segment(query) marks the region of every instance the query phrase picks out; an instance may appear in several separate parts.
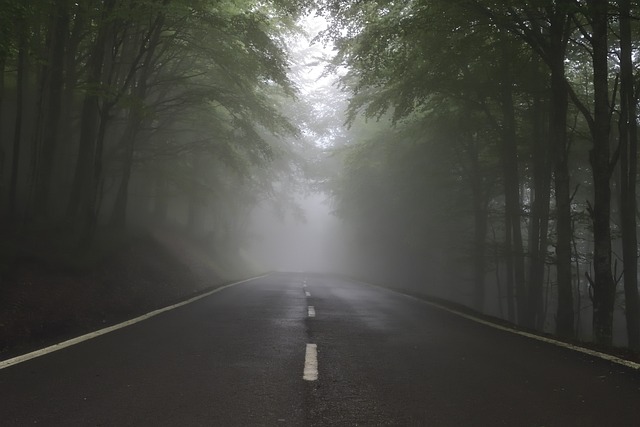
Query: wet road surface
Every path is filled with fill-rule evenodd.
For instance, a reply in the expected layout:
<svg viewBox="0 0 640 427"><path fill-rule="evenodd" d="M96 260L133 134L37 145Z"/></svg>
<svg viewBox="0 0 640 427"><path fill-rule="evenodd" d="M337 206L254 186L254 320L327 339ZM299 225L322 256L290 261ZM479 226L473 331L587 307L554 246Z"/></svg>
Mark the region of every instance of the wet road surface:
<svg viewBox="0 0 640 427"><path fill-rule="evenodd" d="M395 292L331 277L293 274L276 274L233 286L203 299L136 324L65 349L0 370L0 426L46 425L51 426L631 426L640 425L640 373L596 358L481 325Z"/></svg>

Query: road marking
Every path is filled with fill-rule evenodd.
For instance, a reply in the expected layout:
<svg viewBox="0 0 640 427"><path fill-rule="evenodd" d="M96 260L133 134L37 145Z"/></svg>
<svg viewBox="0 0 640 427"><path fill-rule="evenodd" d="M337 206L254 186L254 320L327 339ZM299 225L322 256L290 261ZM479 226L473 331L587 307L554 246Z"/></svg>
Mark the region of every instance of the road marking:
<svg viewBox="0 0 640 427"><path fill-rule="evenodd" d="M311 317L315 317L316 315L315 309L314 306L308 306L308 316Z"/></svg>
<svg viewBox="0 0 640 427"><path fill-rule="evenodd" d="M475 322L500 330L508 332L525 337L557 346L575 351L602 359L640 371L640 364L611 355L554 339L523 331L518 330L504 326L452 309L446 307L432 302L422 300L423 302L451 313Z"/></svg>
<svg viewBox="0 0 640 427"><path fill-rule="evenodd" d="M0 370L51 353L80 343L140 322L163 313L191 303L233 286L266 277L268 274L263 275L228 284L176 304L158 309L121 323L80 336L37 350L2 361L0 361Z"/></svg>
<svg viewBox="0 0 640 427"><path fill-rule="evenodd" d="M303 379L309 381L316 381L318 378L318 372L317 349L317 344L306 344L305 362L303 375Z"/></svg>
<svg viewBox="0 0 640 427"><path fill-rule="evenodd" d="M358 280L351 280L352 282L359 283L399 294L450 313L493 328L557 346L585 354L623 366L640 371L640 363L635 362L612 355L593 350L536 334L518 330L507 326L503 326L457 310L449 308L443 305L407 294L400 291L391 289L386 287Z"/></svg>
<svg viewBox="0 0 640 427"><path fill-rule="evenodd" d="M305 292L306 297L310 297L311 296L310 292L306 291Z"/></svg>

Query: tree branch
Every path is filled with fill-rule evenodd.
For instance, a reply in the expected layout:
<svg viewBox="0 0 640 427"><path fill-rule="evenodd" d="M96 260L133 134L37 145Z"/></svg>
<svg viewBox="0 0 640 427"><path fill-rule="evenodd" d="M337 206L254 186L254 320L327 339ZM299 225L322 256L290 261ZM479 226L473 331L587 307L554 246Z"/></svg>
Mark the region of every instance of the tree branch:
<svg viewBox="0 0 640 427"><path fill-rule="evenodd" d="M569 82L565 80L565 84L569 95L571 99L574 104L583 115L589 127L591 134L593 135L595 131L595 122L593 117L591 113L584 103L578 97L573 88Z"/></svg>

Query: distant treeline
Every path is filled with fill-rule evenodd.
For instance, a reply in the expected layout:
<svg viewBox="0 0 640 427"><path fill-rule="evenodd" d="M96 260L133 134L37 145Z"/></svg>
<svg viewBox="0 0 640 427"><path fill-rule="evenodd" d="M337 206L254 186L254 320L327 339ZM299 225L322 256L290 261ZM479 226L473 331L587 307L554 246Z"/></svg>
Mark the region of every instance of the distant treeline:
<svg viewBox="0 0 640 427"><path fill-rule="evenodd" d="M37 230L53 226L64 228L82 245L89 245L98 227L124 228L126 224L174 221L200 233L212 229L223 241L241 233L252 205L273 192L271 184L284 169L268 168L288 150L282 140L299 132L281 113L280 103L296 93L287 74L288 62L282 34L290 30L300 9L291 2L184 0L45 0L39 1L1 0L0 5L0 214L4 230Z"/></svg>
<svg viewBox="0 0 640 427"><path fill-rule="evenodd" d="M637 142L639 82L640 8L637 2L593 0L489 1L463 0L420 0L405 2L325 2L324 10L332 23L324 36L334 41L338 50L334 65L348 67L341 84L352 94L349 113L358 144L346 150L344 175L333 183L338 213L367 239L367 251L377 254L378 264L401 270L409 265L426 282L472 266L469 276L473 278L469 301L479 310L504 311L504 317L525 327L541 329L550 323L560 337L587 336L580 330L585 308L592 307L593 337L598 344L611 346L616 308L624 310L629 347L640 351L637 266ZM356 117L391 119L396 128L371 131L372 121L363 127Z"/></svg>

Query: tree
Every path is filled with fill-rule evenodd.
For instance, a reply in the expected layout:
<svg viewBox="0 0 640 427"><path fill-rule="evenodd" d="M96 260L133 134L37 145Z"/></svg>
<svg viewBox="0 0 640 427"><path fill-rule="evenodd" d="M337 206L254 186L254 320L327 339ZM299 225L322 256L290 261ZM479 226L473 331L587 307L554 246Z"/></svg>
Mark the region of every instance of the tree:
<svg viewBox="0 0 640 427"><path fill-rule="evenodd" d="M176 214L176 207L189 206L192 226L198 216L199 204L180 199L172 192L192 187L192 195L204 194L203 198L221 198L218 204L251 208L233 200L234 196L250 204L259 199L258 193L263 190L269 195L268 182L258 185L256 179L274 179L294 162L288 147L299 131L282 113L281 100L293 101L296 91L289 78L285 34L295 30L295 17L307 7L292 1L225 1L109 0L102 2L57 0L26 6L7 0L0 9L2 22L19 23L24 30L9 34L3 26L0 42L0 65L6 66L11 88L0 86L0 99L15 99L27 116L17 115L9 196L11 209L25 226L24 231L60 227L59 220L86 247L91 245L97 230L106 223L123 232L133 210L137 220L149 210L131 203L131 187L148 201L158 194L157 210L170 221L190 222ZM236 171L232 178L206 172L211 168ZM158 171L171 169L171 164L185 164L160 177ZM67 215L58 213L65 202ZM202 164L189 163L195 155ZM156 183L142 175L154 174ZM35 126L23 126L30 119ZM28 162L32 168L18 167Z"/></svg>
<svg viewBox="0 0 640 427"><path fill-rule="evenodd" d="M637 235L636 212L637 208L636 197L637 162L637 114L635 90L631 23L631 8L629 0L622 0L617 3L620 25L620 117L619 122L620 166L620 204L623 247L624 277L624 285L628 342L630 348L634 351L640 351L640 318L637 273Z"/></svg>
<svg viewBox="0 0 640 427"><path fill-rule="evenodd" d="M608 2L562 0L537 3L463 0L455 2L428 0L399 4L382 0L368 3L325 1L323 10L333 21L325 36L335 41L338 51L334 64L350 68L342 83L351 94L349 120L359 115L379 117L389 110L397 123L412 117L425 117L442 106L442 99L455 99L471 111L483 113L500 142L503 193L488 204L504 203L504 259L506 264L508 304L515 298L517 305L508 309L510 319L516 316L522 325L541 328L544 324L544 281L548 242L554 245L557 289L556 334L569 338L575 336L574 293L574 261L576 274L589 259L588 248L574 243L574 226L582 228L579 218L584 187L593 189L593 202L589 204L594 244L592 288L594 308L593 329L596 342L610 346L616 286L611 256L611 175L621 155L621 208L624 212L625 275L629 274L627 289L629 342L635 342L637 290L634 270L637 259L635 237L636 122L637 117L632 73L634 53L629 19L620 21L621 66L620 150L610 151L611 115L618 95L615 83L612 90L609 81L616 72L611 65L612 40L618 36L610 27L617 22ZM591 136L590 179L571 190L583 168L580 149L572 153L571 141L580 139L585 130ZM629 18L633 4L619 3L618 13ZM532 144L529 158L523 157L523 139ZM529 57L530 73L515 71ZM476 261L476 281L481 284L482 266ZM570 125L567 119L577 111L583 116ZM527 221L529 234L520 236ZM550 212L550 196L554 196L553 208ZM479 135L480 126L469 135ZM526 276L524 261L530 261ZM474 205L481 212L482 202Z"/></svg>
<svg viewBox="0 0 640 427"><path fill-rule="evenodd" d="M43 78L47 80L42 89L48 93L41 93L41 97L45 114L42 136L42 142L39 146L39 153L34 154L38 159L37 164L38 168L35 172L34 208L37 214L42 215L48 211L50 204L51 186L54 162L58 142L62 108L62 102L64 83L65 50L68 37L70 20L70 3L66 0L57 0L52 11L51 23L49 29L47 50L49 54L47 58Z"/></svg>

